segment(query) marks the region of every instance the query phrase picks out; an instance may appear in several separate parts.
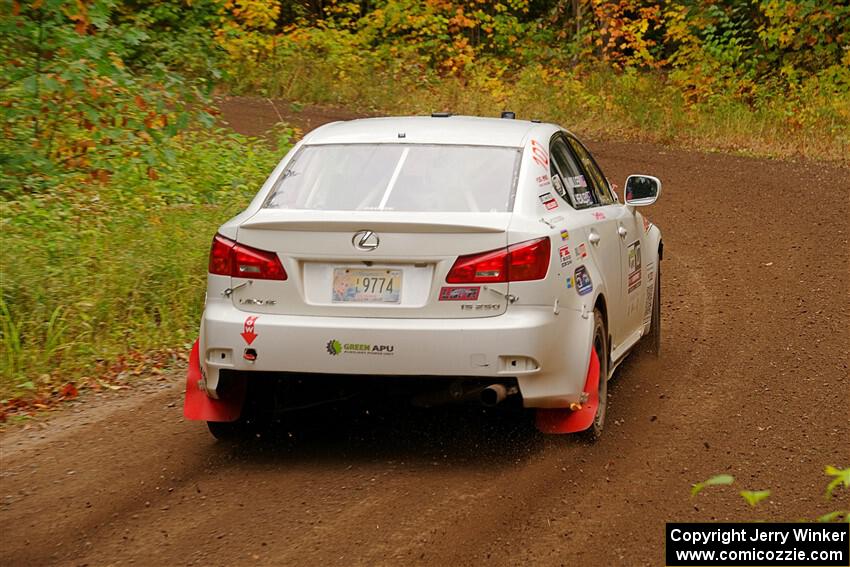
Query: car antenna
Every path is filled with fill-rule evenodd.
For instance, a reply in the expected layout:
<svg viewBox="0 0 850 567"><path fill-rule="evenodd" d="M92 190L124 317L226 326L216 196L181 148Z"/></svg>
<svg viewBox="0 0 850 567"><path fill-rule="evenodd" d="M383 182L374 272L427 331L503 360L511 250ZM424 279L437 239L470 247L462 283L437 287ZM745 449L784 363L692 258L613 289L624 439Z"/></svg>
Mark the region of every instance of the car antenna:
<svg viewBox="0 0 850 567"><path fill-rule="evenodd" d="M504 119L515 119L516 117L516 113L512 111L502 111L501 114L501 118Z"/></svg>
<svg viewBox="0 0 850 567"><path fill-rule="evenodd" d="M452 116L452 112L432 112L430 117L439 118L447 118Z"/></svg>

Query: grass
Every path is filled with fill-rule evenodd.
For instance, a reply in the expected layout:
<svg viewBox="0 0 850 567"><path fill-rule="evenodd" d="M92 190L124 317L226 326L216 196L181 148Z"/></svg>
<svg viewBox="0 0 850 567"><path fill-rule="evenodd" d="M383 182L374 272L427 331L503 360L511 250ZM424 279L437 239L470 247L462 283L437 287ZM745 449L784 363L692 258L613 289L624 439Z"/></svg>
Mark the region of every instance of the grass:
<svg viewBox="0 0 850 567"><path fill-rule="evenodd" d="M276 151L261 142L221 131L189 133L173 142L175 157L171 166L164 167L155 181L144 172L130 167L117 171L107 186L78 186L69 183L42 197L22 197L4 203L0 246L5 251L0 260L2 275L0 302L0 400L29 395L58 384L85 378L99 366L135 352L149 353L182 346L193 342L203 304L207 256L212 237L218 225L245 207L289 145L285 135Z"/></svg>

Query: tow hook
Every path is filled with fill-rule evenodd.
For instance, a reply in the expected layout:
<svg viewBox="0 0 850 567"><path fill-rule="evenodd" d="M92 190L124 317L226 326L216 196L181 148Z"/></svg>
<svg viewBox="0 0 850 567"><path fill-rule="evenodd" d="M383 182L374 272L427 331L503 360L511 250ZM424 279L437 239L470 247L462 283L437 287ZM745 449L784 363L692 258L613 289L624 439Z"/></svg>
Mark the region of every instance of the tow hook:
<svg viewBox="0 0 850 567"><path fill-rule="evenodd" d="M582 409L583 405L588 401L589 397L589 392L582 392L579 401L570 403L569 409L573 411L578 411Z"/></svg>
<svg viewBox="0 0 850 567"><path fill-rule="evenodd" d="M255 362L257 358L257 353L255 349L251 348L246 348L242 357L247 361L251 363Z"/></svg>
<svg viewBox="0 0 850 567"><path fill-rule="evenodd" d="M247 285L251 285L253 280L248 280L237 285L232 288L229 287L222 292L223 296L229 298L232 294L236 290Z"/></svg>
<svg viewBox="0 0 850 567"><path fill-rule="evenodd" d="M511 304L515 303L518 299L518 297L514 295L505 293L491 287L485 286L482 286L484 290L490 291L502 296Z"/></svg>

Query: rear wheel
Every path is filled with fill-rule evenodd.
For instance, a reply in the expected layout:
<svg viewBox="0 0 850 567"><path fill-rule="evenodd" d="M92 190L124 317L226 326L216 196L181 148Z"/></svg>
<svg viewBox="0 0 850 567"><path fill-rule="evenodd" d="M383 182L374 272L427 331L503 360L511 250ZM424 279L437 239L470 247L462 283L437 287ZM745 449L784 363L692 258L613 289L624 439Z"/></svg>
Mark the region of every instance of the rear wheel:
<svg viewBox="0 0 850 567"><path fill-rule="evenodd" d="M218 440L229 441L244 439L252 436L270 421L270 414L274 406L273 381L252 379L250 373L229 375L229 380L220 383L220 395L226 396L235 394L234 390L239 387L245 387L244 400L239 418L231 422L207 422L210 433ZM247 384L238 385L240 381L247 381Z"/></svg>
<svg viewBox="0 0 850 567"><path fill-rule="evenodd" d="M233 422L218 422L208 421L207 423L209 431L217 440L224 441L231 441L240 439L246 435L246 430L245 423L240 419Z"/></svg>
<svg viewBox="0 0 850 567"><path fill-rule="evenodd" d="M599 402L595 416L592 425L583 433L588 440L595 441L600 437L604 428L607 409L607 388L609 364L607 333L602 315L598 309L594 309L594 323L593 348L599 361L599 377L597 390Z"/></svg>

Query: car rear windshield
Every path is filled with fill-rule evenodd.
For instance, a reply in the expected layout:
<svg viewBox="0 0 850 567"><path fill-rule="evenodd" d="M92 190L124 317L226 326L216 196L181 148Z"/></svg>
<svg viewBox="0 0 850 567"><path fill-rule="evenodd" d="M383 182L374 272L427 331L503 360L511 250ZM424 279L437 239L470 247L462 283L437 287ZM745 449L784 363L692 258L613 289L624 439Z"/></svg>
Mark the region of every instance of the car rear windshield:
<svg viewBox="0 0 850 567"><path fill-rule="evenodd" d="M306 145L297 153L277 181L265 205L269 208L323 210L370 210L444 212L504 212L512 210L520 152L518 148L479 146L392 144Z"/></svg>

